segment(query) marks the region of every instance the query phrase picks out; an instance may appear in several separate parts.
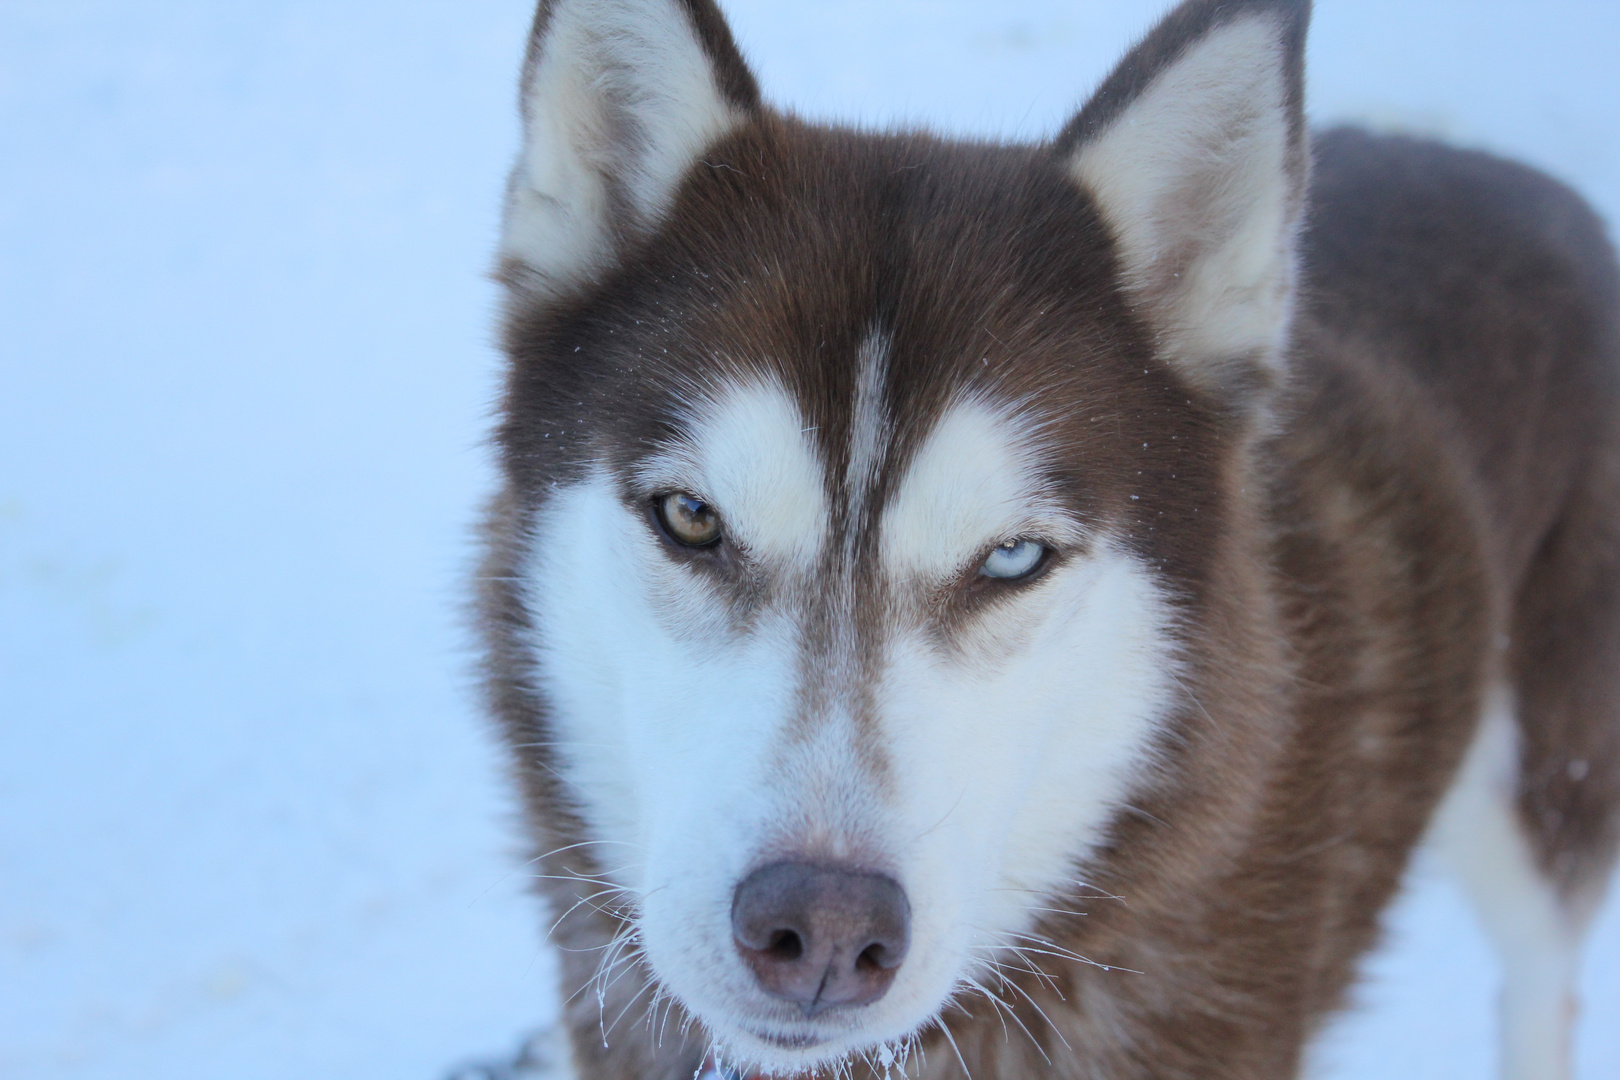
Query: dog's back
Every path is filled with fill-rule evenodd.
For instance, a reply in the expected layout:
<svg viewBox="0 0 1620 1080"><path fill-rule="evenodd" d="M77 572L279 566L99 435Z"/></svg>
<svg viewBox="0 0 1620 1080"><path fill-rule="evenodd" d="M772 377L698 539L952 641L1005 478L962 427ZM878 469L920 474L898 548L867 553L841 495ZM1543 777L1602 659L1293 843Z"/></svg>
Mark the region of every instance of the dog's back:
<svg viewBox="0 0 1620 1080"><path fill-rule="evenodd" d="M1514 696L1522 730L1523 773L1516 796L1538 864L1571 897L1585 897L1607 876L1620 827L1620 724L1613 722L1620 697L1620 627L1620 275L1602 223L1578 195L1536 171L1495 157L1419 140L1340 129L1318 137L1305 251L1304 311L1297 326L1303 411L1290 419L1291 438L1310 445L1357 414L1378 418L1400 441L1397 483L1415 490L1440 483L1466 493L1490 578L1499 677ZM1348 432L1335 453L1353 472L1369 447Z"/></svg>
<svg viewBox="0 0 1620 1080"><path fill-rule="evenodd" d="M1315 138L1311 206L1304 242L1303 316L1297 329L1307 370L1325 378L1352 376L1383 397L1419 411L1425 428L1444 435L1457 468L1479 488L1494 569L1514 591L1587 473L1611 453L1615 406L1620 385L1620 284L1603 224L1577 195L1539 172L1502 159L1421 140L1338 128Z"/></svg>
<svg viewBox="0 0 1620 1080"><path fill-rule="evenodd" d="M1333 768L1304 771L1317 783L1338 788L1343 815L1321 830L1322 844L1342 843L1352 862L1383 851L1397 867L1423 822L1462 733L1472 744L1433 826L1505 962L1504 1076L1557 1076L1566 1065L1577 944L1611 871L1620 824L1620 449L1620 277L1602 224L1578 196L1540 173L1498 158L1414 139L1339 128L1317 136L1291 391L1282 413L1277 494L1280 564L1290 569L1306 711L1318 716L1306 756ZM1372 940L1379 906L1345 901L1346 946L1356 950Z"/></svg>

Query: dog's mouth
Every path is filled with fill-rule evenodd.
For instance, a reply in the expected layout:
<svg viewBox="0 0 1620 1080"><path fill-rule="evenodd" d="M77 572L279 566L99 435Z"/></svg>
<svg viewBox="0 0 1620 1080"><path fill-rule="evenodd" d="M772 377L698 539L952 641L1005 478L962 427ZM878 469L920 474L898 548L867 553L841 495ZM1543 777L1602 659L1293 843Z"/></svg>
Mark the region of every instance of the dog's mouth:
<svg viewBox="0 0 1620 1080"><path fill-rule="evenodd" d="M816 1034L807 1032L795 1033L785 1033L760 1030L750 1030L749 1034L763 1042L778 1048L794 1050L809 1050L825 1044L828 1040Z"/></svg>
<svg viewBox="0 0 1620 1080"><path fill-rule="evenodd" d="M881 1070L899 1067L902 1073L919 1033L897 1035L852 1031L796 1031L745 1025L734 1028L731 1035L712 1030L712 1052L698 1080L761 1080L768 1077L796 1078L806 1080L829 1075L847 1075L850 1064L863 1059Z"/></svg>
<svg viewBox="0 0 1620 1080"><path fill-rule="evenodd" d="M904 1042L909 1036L889 1029L889 1025L879 1022L874 1030L870 1022L876 1018L857 1014L800 1022L783 1017L732 1017L732 1023L710 1028L716 1049L724 1059L747 1063L769 1075L786 1076L808 1076L824 1074L824 1070L853 1055L882 1052L879 1048Z"/></svg>
<svg viewBox="0 0 1620 1080"><path fill-rule="evenodd" d="M802 1019L765 1011L749 1016L733 1016L730 1027L735 1037L777 1050L814 1055L819 1051L836 1048L859 1036L863 1027L860 1010L838 1010L834 1013L811 1019Z"/></svg>

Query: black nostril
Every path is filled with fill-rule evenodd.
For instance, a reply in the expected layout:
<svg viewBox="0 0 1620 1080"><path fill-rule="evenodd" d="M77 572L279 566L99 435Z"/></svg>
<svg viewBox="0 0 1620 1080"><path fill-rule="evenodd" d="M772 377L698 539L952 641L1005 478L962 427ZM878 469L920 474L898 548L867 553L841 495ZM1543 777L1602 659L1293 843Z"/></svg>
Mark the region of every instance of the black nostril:
<svg viewBox="0 0 1620 1080"><path fill-rule="evenodd" d="M771 940L765 951L775 959L786 961L798 960L803 954L803 944L799 935L791 930L781 930L772 935Z"/></svg>
<svg viewBox="0 0 1620 1080"><path fill-rule="evenodd" d="M856 960L857 967L867 970L886 968L896 966L886 963L887 950L882 944L874 944L869 946L859 954Z"/></svg>
<svg viewBox="0 0 1620 1080"><path fill-rule="evenodd" d="M751 872L737 887L732 910L735 945L767 994L799 1005L808 1016L832 1007L866 1005L884 996L909 948L909 904L901 886L888 875L836 866L784 861Z"/></svg>

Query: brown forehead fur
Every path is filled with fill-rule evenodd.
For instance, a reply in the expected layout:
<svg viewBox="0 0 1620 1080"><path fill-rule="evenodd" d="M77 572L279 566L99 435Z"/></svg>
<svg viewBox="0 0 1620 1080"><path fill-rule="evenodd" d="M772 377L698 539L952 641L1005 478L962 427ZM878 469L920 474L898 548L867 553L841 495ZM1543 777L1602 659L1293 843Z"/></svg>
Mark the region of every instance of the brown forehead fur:
<svg viewBox="0 0 1620 1080"><path fill-rule="evenodd" d="M668 229L648 242L626 266L571 304L516 320L507 339L515 363L503 440L520 482L537 490L593 461L605 461L627 480L635 463L681 432L699 398L722 383L768 373L793 394L823 460L831 505L842 509L861 344L875 333L887 342L884 409L892 434L874 492L881 502L948 403L965 394L1021 407L1053 452L1045 481L1083 523L1110 527L1144 559L1194 590L1207 555L1192 518L1213 523L1221 511L1214 464L1241 421L1192 393L1157 355L1117 289L1110 241L1095 209L1050 151L949 142L923 134L896 136L831 130L768 114L707 152L679 194Z"/></svg>

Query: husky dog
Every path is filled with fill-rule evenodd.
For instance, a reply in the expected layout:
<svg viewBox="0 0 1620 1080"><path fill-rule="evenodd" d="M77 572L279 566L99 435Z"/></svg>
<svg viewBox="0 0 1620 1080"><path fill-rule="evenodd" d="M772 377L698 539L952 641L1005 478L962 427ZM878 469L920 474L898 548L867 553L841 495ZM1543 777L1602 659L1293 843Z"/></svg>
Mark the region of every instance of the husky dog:
<svg viewBox="0 0 1620 1080"><path fill-rule="evenodd" d="M1600 221L1566 188L1517 164L1412 139L1305 129L1301 101L1308 0L1190 0L1167 15L1050 142L1018 146L812 124L766 105L713 0L542 0L522 77L523 146L509 186L500 259L510 369L498 439L506 482L492 509L482 597L492 704L512 748L561 949L567 1075L594 1080L688 1080L703 1068L725 1075L957 1078L1286 1078L1345 993L1417 841L1432 834L1451 856L1503 958L1503 1076L1539 1080L1566 1076L1577 949L1613 864L1620 824L1620 277Z"/></svg>

